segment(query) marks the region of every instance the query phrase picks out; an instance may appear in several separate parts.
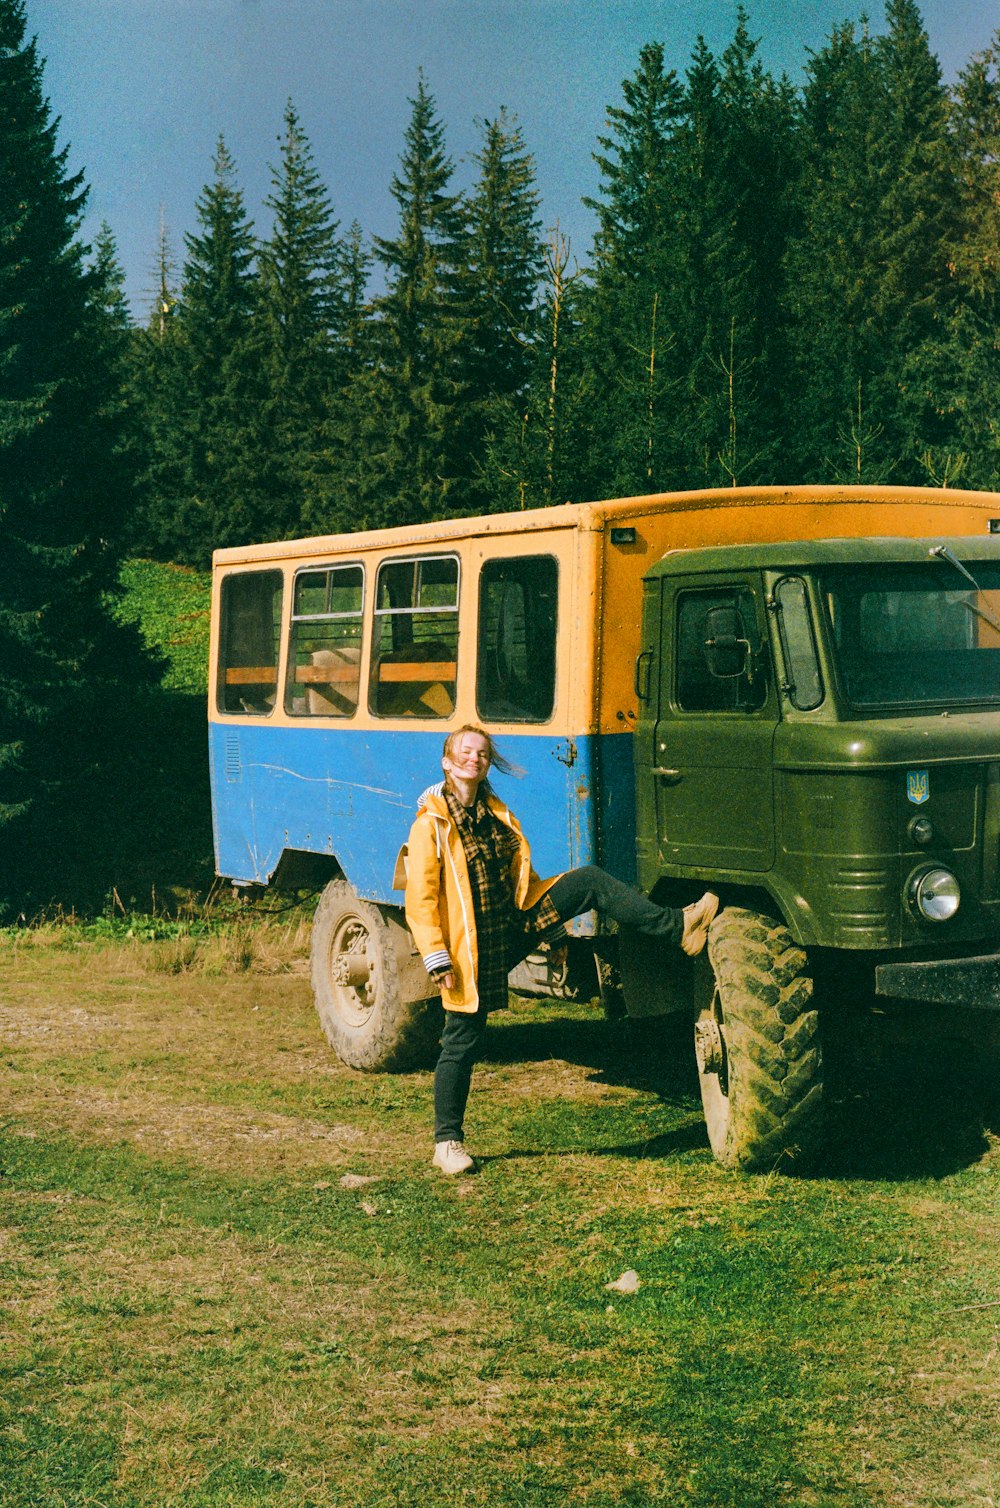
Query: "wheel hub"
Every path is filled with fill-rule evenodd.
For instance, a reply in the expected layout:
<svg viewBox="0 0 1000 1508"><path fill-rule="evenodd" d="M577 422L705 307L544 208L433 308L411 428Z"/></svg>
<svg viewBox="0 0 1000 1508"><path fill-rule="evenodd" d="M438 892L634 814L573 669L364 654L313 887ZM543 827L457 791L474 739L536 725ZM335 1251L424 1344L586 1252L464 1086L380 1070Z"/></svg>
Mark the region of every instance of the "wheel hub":
<svg viewBox="0 0 1000 1508"><path fill-rule="evenodd" d="M719 1023L713 1018L707 1018L697 1022L695 1026L695 1051L699 1069L701 1075L720 1074L724 1065L724 1045Z"/></svg>
<svg viewBox="0 0 1000 1508"><path fill-rule="evenodd" d="M370 977L370 966L366 953L342 953L331 959L330 968L330 977L336 984L357 989L367 984Z"/></svg>

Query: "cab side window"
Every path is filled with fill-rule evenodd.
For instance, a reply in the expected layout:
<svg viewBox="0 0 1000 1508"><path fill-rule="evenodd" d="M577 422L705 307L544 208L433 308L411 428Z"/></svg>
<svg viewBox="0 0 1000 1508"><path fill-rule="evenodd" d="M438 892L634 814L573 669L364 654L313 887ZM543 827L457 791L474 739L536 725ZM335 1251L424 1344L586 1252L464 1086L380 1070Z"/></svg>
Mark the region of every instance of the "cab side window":
<svg viewBox="0 0 1000 1508"><path fill-rule="evenodd" d="M295 576L285 700L286 712L295 715L349 717L355 713L359 699L364 573L360 563L302 571Z"/></svg>
<svg viewBox="0 0 1000 1508"><path fill-rule="evenodd" d="M223 713L266 716L274 710L277 689L279 645L284 575L279 570L230 572L221 581L221 613L217 695L217 709Z"/></svg>
<svg viewBox="0 0 1000 1508"><path fill-rule="evenodd" d="M455 709L458 641L459 562L456 556L441 556L382 561L376 579L369 706L372 713L379 717L444 718Z"/></svg>
<svg viewBox="0 0 1000 1508"><path fill-rule="evenodd" d="M684 711L755 711L763 707L768 694L754 596L748 588L714 588L703 591L683 593L678 599L676 644L677 704Z"/></svg>
<svg viewBox="0 0 1000 1508"><path fill-rule="evenodd" d="M549 555L485 561L480 576L476 697L478 715L486 721L543 722L551 717L555 701L558 574L557 561Z"/></svg>

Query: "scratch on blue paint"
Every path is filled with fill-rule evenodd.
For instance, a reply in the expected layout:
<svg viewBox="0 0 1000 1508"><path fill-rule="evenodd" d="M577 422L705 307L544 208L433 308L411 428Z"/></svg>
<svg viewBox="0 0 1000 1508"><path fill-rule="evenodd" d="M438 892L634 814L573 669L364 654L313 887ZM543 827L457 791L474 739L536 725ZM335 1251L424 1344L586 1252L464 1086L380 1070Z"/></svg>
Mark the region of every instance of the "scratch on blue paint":
<svg viewBox="0 0 1000 1508"><path fill-rule="evenodd" d="M254 769L270 773L278 773L308 783L357 790L389 798L394 805L408 806L400 792L349 781L339 780L329 776L310 776L284 766L277 766L265 764L253 765Z"/></svg>

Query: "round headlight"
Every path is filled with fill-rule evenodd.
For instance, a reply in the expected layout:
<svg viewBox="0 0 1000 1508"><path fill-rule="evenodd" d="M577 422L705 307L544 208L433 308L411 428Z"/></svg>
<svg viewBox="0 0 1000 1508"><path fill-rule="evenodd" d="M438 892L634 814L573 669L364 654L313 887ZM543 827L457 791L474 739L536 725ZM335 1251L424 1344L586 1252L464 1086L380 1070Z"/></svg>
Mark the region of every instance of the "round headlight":
<svg viewBox="0 0 1000 1508"><path fill-rule="evenodd" d="M954 916L960 904L960 887L954 874L943 868L933 868L922 873L916 878L913 890L913 901L921 916L930 921L938 922L947 920Z"/></svg>

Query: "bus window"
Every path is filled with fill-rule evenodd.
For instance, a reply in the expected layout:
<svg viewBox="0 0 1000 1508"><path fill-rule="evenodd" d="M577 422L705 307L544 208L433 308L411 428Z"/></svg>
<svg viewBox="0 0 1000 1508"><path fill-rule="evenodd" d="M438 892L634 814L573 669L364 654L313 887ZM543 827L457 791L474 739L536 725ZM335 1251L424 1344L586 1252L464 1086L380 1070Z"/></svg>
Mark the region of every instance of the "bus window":
<svg viewBox="0 0 1000 1508"><path fill-rule="evenodd" d="M458 559L453 556L384 561L379 568L376 584L369 706L373 714L384 717L443 718L455 710L458 627Z"/></svg>
<svg viewBox="0 0 1000 1508"><path fill-rule="evenodd" d="M284 576L277 570L231 573L223 577L221 588L221 625L217 693L218 710L224 713L268 715L273 711L277 692L278 657Z"/></svg>
<svg viewBox="0 0 1000 1508"><path fill-rule="evenodd" d="M350 717L357 709L359 695L364 573L361 564L300 571L295 578L285 702L286 712L295 715Z"/></svg>
<svg viewBox="0 0 1000 1508"><path fill-rule="evenodd" d="M557 562L552 556L534 556L485 561L480 578L476 696L478 713L484 720L534 722L545 722L551 717L555 698L557 598Z"/></svg>

